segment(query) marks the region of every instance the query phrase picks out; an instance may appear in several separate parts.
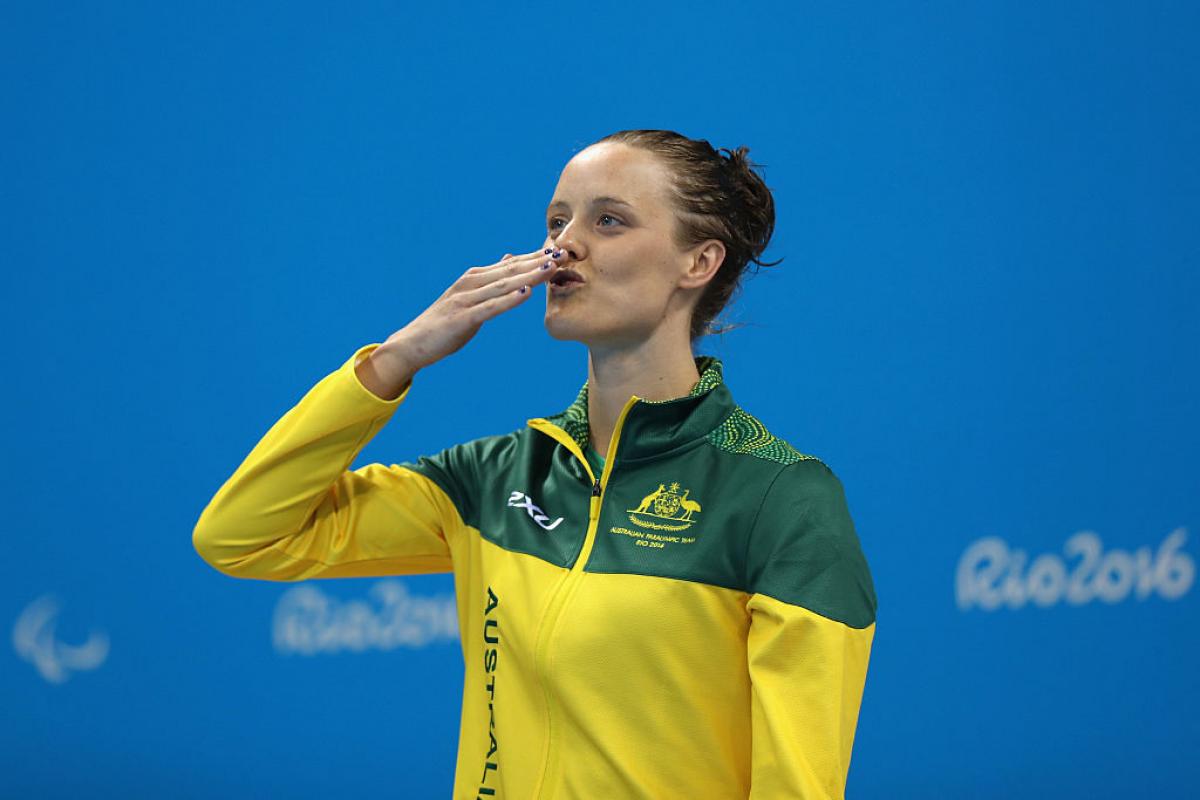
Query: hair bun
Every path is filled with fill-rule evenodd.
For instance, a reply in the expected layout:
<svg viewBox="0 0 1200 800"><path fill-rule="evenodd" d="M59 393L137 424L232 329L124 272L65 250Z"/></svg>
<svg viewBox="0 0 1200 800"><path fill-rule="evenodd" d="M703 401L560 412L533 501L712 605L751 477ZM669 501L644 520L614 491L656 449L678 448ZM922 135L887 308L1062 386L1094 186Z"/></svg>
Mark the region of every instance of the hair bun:
<svg viewBox="0 0 1200 800"><path fill-rule="evenodd" d="M723 167L727 170L736 169L740 171L749 169L750 165L747 155L749 151L748 146L740 146L733 150L726 148L722 148L716 153L722 162ZM722 151L728 154L728 157L720 156Z"/></svg>

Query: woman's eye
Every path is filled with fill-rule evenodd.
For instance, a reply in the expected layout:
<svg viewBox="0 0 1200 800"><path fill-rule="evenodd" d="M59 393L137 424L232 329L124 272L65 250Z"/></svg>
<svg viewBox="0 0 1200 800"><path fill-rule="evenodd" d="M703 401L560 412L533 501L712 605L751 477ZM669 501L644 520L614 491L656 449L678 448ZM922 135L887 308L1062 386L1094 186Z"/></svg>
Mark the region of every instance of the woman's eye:
<svg viewBox="0 0 1200 800"><path fill-rule="evenodd" d="M550 230L554 230L557 224L562 221L561 218L554 218L549 221L547 226ZM618 223L623 224L620 220L608 214L603 214L599 217L600 221L606 218Z"/></svg>

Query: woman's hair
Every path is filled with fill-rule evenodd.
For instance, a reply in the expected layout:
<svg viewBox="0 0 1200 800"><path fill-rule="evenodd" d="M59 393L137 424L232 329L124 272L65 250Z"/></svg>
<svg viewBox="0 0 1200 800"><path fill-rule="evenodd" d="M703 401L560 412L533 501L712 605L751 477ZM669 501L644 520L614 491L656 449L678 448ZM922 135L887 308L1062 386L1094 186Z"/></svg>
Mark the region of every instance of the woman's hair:
<svg viewBox="0 0 1200 800"><path fill-rule="evenodd" d="M759 260L773 233L775 214L772 193L752 167L759 166L747 158L748 147L720 148L730 156L725 158L705 140L694 140L673 131L637 129L613 133L595 142L619 142L657 154L674 178L669 193L674 200L677 223L674 236L677 247L687 249L711 238L724 242L727 256L705 288L694 309L689 331L692 342L709 333L722 334L740 325L713 326L712 321L728 304L750 262L763 266L774 266L782 260L767 263Z"/></svg>

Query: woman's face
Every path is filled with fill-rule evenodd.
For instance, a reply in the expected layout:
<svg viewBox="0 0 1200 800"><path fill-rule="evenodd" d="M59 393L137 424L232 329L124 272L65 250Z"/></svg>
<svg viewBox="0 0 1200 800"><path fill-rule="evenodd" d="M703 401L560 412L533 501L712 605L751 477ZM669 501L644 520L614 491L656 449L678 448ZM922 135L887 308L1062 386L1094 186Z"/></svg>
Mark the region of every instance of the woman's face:
<svg viewBox="0 0 1200 800"><path fill-rule="evenodd" d="M691 311L705 283L714 273L724 255L724 246L714 240L687 251L678 250L671 237L676 221L666 193L671 177L652 153L620 143L607 142L591 146L576 155L564 168L547 211L547 246L564 250L558 264L579 274L584 282L561 291L547 282L546 328L554 339L581 341L590 346L617 348L636 344L663 333L662 328L687 340Z"/></svg>

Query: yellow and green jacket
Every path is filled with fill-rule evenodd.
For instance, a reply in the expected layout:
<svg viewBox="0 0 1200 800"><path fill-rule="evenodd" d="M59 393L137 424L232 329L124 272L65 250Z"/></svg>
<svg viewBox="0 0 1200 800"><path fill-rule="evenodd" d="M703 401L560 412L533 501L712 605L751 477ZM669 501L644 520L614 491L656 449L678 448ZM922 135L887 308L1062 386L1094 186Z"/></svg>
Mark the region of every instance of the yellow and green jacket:
<svg viewBox="0 0 1200 800"><path fill-rule="evenodd" d="M369 344L318 383L268 431L203 510L193 534L193 545L205 561L227 576L277 581L453 572L466 671L453 798L540 800L567 798L842 798L875 628L876 597L839 479L820 459L799 452L734 403L717 357L696 356L700 379L688 395L659 403L631 395L621 412L603 463L590 447L586 382L571 405L556 415L531 418L520 429L459 444L410 462L349 467L365 444L392 418L415 384L389 402L361 384L354 367L379 344Z"/></svg>

